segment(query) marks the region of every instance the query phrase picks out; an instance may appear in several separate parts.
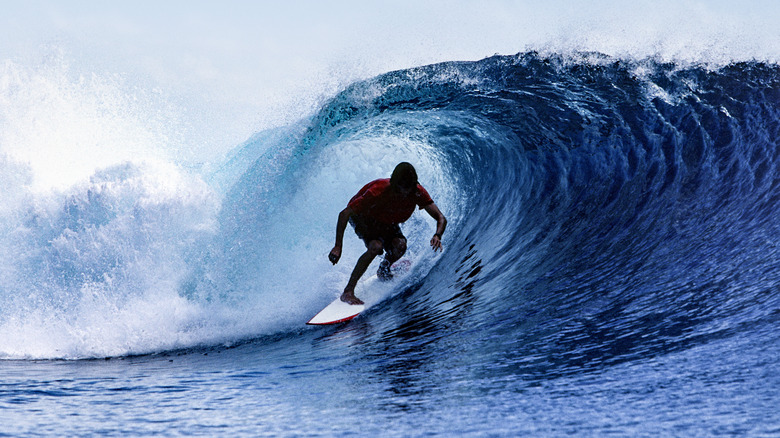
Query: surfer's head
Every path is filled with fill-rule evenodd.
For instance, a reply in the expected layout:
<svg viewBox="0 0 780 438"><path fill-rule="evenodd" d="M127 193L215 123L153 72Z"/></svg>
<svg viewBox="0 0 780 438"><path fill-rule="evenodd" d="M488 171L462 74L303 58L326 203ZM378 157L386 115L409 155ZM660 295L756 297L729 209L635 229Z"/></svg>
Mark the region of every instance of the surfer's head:
<svg viewBox="0 0 780 438"><path fill-rule="evenodd" d="M412 164L406 162L402 162L397 165L392 173L390 180L390 184L393 189L394 190L401 193L412 193L416 188L418 183L418 179L416 171Z"/></svg>

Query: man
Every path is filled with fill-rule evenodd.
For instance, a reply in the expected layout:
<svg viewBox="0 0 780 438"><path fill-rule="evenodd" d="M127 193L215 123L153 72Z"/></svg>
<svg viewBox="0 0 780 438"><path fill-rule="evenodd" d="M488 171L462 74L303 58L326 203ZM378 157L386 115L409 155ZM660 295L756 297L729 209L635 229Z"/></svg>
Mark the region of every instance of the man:
<svg viewBox="0 0 780 438"><path fill-rule="evenodd" d="M410 218L416 207L423 209L436 220L437 226L436 231L430 242L434 251L440 251L442 247L441 238L448 222L427 192L418 182L416 170L410 163L404 162L397 165L389 179L378 179L367 184L350 200L346 208L338 216L335 247L330 251L329 260L335 265L340 260L344 233L348 221L354 228L356 233L365 243L367 250L358 260L349 280L341 296L341 300L350 304L364 304L353 294L357 283L375 257L385 252L384 260L380 264L377 274L380 279L387 280L393 278L389 267L406 253L407 242L398 225Z"/></svg>

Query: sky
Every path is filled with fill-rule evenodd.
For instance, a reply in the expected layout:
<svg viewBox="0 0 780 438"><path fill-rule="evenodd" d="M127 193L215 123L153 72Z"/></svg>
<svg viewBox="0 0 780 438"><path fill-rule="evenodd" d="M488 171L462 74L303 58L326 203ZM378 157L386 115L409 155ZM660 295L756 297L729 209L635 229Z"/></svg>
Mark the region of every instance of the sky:
<svg viewBox="0 0 780 438"><path fill-rule="evenodd" d="M90 1L0 1L0 64L9 77L9 65L30 75L51 69L64 73L74 84L95 76L117 84L126 95L136 93L156 103L151 106L169 115L161 118L176 128L180 146L192 160L218 157L262 129L288 124L308 115L349 83L389 71L444 61L481 59L496 54L513 54L530 50L545 52L598 51L614 56L639 58L653 56L679 61L724 63L734 60L759 59L777 63L780 53L780 3L773 1L634 0L630 1L502 1L498 0L396 1L152 1L112 2Z"/></svg>

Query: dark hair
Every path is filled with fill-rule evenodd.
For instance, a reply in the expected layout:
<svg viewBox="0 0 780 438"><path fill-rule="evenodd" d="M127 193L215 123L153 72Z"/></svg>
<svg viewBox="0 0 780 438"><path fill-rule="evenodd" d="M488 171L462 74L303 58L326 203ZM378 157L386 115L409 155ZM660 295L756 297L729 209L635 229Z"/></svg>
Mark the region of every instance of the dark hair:
<svg viewBox="0 0 780 438"><path fill-rule="evenodd" d="M416 188L418 181L418 177L415 169L412 164L406 162L402 162L397 165L392 173L390 180L391 186L395 188L401 187L408 188Z"/></svg>

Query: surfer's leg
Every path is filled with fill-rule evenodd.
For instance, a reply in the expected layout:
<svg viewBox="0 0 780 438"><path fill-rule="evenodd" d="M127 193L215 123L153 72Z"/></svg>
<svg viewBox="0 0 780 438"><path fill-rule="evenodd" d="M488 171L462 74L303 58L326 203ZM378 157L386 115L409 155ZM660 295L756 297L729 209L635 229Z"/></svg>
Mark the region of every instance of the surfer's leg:
<svg viewBox="0 0 780 438"><path fill-rule="evenodd" d="M367 250L364 254L360 256L352 273L350 279L345 288L341 296L341 300L350 304L362 304L364 303L353 294L358 281L366 271L368 267L376 256L382 254L383 250L382 242L378 240L372 240L367 245Z"/></svg>
<svg viewBox="0 0 780 438"><path fill-rule="evenodd" d="M389 263L391 265L401 258L405 253L407 249L407 242L405 237L394 237L391 242L391 250L386 252L385 258Z"/></svg>
<svg viewBox="0 0 780 438"><path fill-rule="evenodd" d="M407 246L406 245L406 239L403 237L394 237L390 242L389 248L386 248L385 256L380 265L377 272L379 279L385 281L390 280L394 277L390 270L390 266L398 260L405 254Z"/></svg>

